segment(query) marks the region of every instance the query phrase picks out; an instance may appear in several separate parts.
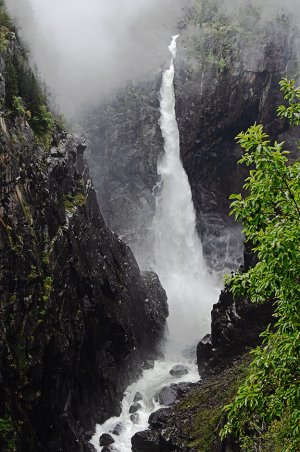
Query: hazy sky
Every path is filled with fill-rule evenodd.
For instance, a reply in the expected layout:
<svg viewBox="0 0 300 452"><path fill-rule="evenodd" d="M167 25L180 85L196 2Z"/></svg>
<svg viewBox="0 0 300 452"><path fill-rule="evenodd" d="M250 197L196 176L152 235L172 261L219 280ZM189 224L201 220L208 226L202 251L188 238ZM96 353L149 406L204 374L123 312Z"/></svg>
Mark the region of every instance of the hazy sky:
<svg viewBox="0 0 300 452"><path fill-rule="evenodd" d="M64 109L70 109L85 101L92 101L130 79L146 74L153 70L159 70L161 65L165 62L168 54L167 47L172 33L176 31L176 24L183 4L190 0L5 0L9 9L16 17L23 31L23 37L28 43L39 69L49 85L56 93Z"/></svg>
<svg viewBox="0 0 300 452"><path fill-rule="evenodd" d="M139 78L152 71L159 71L164 63L168 62L168 45L171 35L177 32L176 25L184 5L200 4L200 0L5 0L9 10L17 19L39 70L65 112L71 112L82 104L96 102L104 95L121 86L129 79ZM252 4L261 7L263 17L268 18L278 7L286 11L292 11L294 17L300 20L300 0L212 0L225 5L226 14L236 14L239 6Z"/></svg>

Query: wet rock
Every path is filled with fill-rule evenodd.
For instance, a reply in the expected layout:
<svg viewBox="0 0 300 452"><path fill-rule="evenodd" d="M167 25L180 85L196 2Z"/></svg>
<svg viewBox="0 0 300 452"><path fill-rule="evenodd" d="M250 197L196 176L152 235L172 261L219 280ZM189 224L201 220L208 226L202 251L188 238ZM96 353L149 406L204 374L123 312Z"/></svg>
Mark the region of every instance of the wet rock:
<svg viewBox="0 0 300 452"><path fill-rule="evenodd" d="M186 366L182 365L175 365L170 371L169 373L173 376L179 378L183 376L188 374L189 373L189 369Z"/></svg>
<svg viewBox="0 0 300 452"><path fill-rule="evenodd" d="M139 392L138 391L135 395L134 399L133 400L134 403L138 402L143 400L143 397L141 393Z"/></svg>
<svg viewBox="0 0 300 452"><path fill-rule="evenodd" d="M120 435L123 430L123 428L124 428L122 423L120 423L116 424L116 425L112 431L112 434L117 435L117 436Z"/></svg>
<svg viewBox="0 0 300 452"><path fill-rule="evenodd" d="M160 434L158 431L152 430L147 430L145 431L136 433L132 438L131 440L132 448L132 452L161 452L160 441Z"/></svg>
<svg viewBox="0 0 300 452"><path fill-rule="evenodd" d="M50 452L85 452L93 447L85 441L85 432L94 429L94 425L120 413L120 400L126 388L137 376L144 361L156 357L165 328L165 322L168 310L165 293L157 276L151 272L141 273L133 253L106 225L100 211L83 152L86 146L82 138L57 129L47 149L42 145L37 146L30 125L21 116L11 117L4 102L0 107L0 216L6 227L0 227L0 250L1 298L9 301L1 306L0 327L0 364L2 379L0 397L0 405L7 408L3 414L20 421L21 428L16 430L16 442L22 445L22 450L44 450ZM22 330L27 339L22 350L26 359L23 378L27 383L20 386L19 376L14 363L9 357L17 355L15 336ZM7 44L7 53L13 63L30 77L34 77L25 61L25 54L18 40ZM0 49L0 73L7 79L3 54ZM5 81L0 76L0 102L5 92ZM37 267L37 262L43 262L42 274ZM40 301L47 298L42 307ZM15 244L20 248L16 253ZM8 238L7 230L12 231Z"/></svg>
<svg viewBox="0 0 300 452"><path fill-rule="evenodd" d="M137 403L133 403L130 407L129 409L129 413L133 414L135 413L142 408L140 403L136 402Z"/></svg>
<svg viewBox="0 0 300 452"><path fill-rule="evenodd" d="M116 442L115 441L110 434L102 434L100 438L99 443L101 447L105 446L109 446Z"/></svg>
<svg viewBox="0 0 300 452"><path fill-rule="evenodd" d="M207 334L200 342L198 345L197 355L199 359L200 358L201 358L205 360L209 359L211 355L212 349L212 338L210 334Z"/></svg>
<svg viewBox="0 0 300 452"><path fill-rule="evenodd" d="M237 303L228 289L224 289L221 294L218 302L213 306L212 315L212 325L211 323L212 334L204 337L197 347L197 362L200 375L204 377L216 368L222 369L227 367L235 357L241 356L247 348L253 348L261 343L261 339L260 335L271 322L275 321L272 317L273 309L272 301L259 305L252 304L247 298L240 298Z"/></svg>
<svg viewBox="0 0 300 452"><path fill-rule="evenodd" d="M194 385L193 383L185 382L180 382L182 383L178 383L177 388L177 392L180 397L184 396L184 395L190 391L190 390Z"/></svg>
<svg viewBox="0 0 300 452"><path fill-rule="evenodd" d="M200 375L205 374L206 371L209 364L209 361L212 355L212 338L210 334L208 334L200 341L197 347L197 360L199 373Z"/></svg>
<svg viewBox="0 0 300 452"><path fill-rule="evenodd" d="M168 421L171 417L172 416L172 412L170 408L161 408L150 415L149 419L149 423L151 427L156 428L165 428L166 425Z"/></svg>
<svg viewBox="0 0 300 452"><path fill-rule="evenodd" d="M153 369L154 367L155 361L153 360L149 360L145 362L144 362L142 366L142 369L145 370Z"/></svg>
<svg viewBox="0 0 300 452"><path fill-rule="evenodd" d="M164 387L160 392L158 396L158 400L160 404L165 406L169 406L174 405L178 398L177 390L176 392L175 388L168 387Z"/></svg>
<svg viewBox="0 0 300 452"><path fill-rule="evenodd" d="M133 423L134 424L138 424L139 422L139 414L137 413L135 413L131 415L130 418L130 419Z"/></svg>

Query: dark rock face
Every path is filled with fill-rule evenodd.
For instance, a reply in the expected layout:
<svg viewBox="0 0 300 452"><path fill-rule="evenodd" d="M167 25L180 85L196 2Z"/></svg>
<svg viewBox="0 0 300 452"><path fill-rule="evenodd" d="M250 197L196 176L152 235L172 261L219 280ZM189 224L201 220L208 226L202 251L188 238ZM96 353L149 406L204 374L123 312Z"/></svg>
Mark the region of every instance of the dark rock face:
<svg viewBox="0 0 300 452"><path fill-rule="evenodd" d="M219 371L229 366L233 360L244 354L247 349L253 348L262 343L260 335L266 328L270 324L274 323L274 319L272 316L274 309L271 301L261 304L253 304L246 298L239 298L237 301L226 287L221 293L218 302L213 306L211 326L211 334L204 337L197 346L197 360L200 376L204 377L208 375L213 371ZM241 269L241 271L246 271L252 266L256 264L256 258L251 249L250 245L246 244L244 256L245 265Z"/></svg>
<svg viewBox="0 0 300 452"><path fill-rule="evenodd" d="M148 358L154 358L164 331L168 310L165 293L154 273L141 274L134 257L127 245L108 229L101 215L84 156L86 146L83 139L58 130L53 137L50 151L36 142L33 133L23 116L12 118L5 109L0 118L0 304L0 366L1 370L0 395L0 418L10 417L16 436L16 450L52 452L72 452L93 450L86 440L96 424L120 412L120 401L127 386L139 373L142 363ZM22 52L15 37L8 49L15 58ZM0 96L6 84L0 76ZM0 68L5 68L4 59L0 55Z"/></svg>
<svg viewBox="0 0 300 452"><path fill-rule="evenodd" d="M282 74L288 72L293 73L297 57L293 37L296 33L291 24L291 20L285 17L274 18L264 24L259 21L250 28L251 14L247 14L247 22L235 23L218 17L218 13L204 15L202 10L194 13L189 20L178 41L178 52L176 60L176 110L180 133L182 159L190 181L198 219L199 230L203 239L204 251L214 268L220 270L232 261L228 269L236 267L239 262L235 257L241 257L240 232L228 218L230 193L240 192L246 173L242 167L237 166L237 162L241 156L241 151L235 144L235 135L256 122L261 122L266 125L268 132L277 137L284 127L284 123L276 119L276 108L283 101L278 84ZM198 21L201 24L195 32L195 25Z"/></svg>
<svg viewBox="0 0 300 452"><path fill-rule="evenodd" d="M272 316L273 312L273 307L271 302L260 305L255 305L246 299L235 301L228 290L223 290L218 303L214 305L212 313L212 334L206 337L198 344L197 351L197 359L200 376L204 376L213 369L221 369L227 367L234 359L242 354L248 349L252 348L258 345L262 342L260 335L273 320Z"/></svg>
<svg viewBox="0 0 300 452"><path fill-rule="evenodd" d="M89 141L91 150L88 157L91 164L91 170L102 212L107 223L130 246L144 268L149 268L143 249L148 249L151 238L150 230L155 204L155 199L152 192L157 182L157 157L163 150L161 134L159 124L159 91L161 83L161 73L160 68L148 81L137 83L131 83L114 98L110 99L95 111L89 115L85 128Z"/></svg>

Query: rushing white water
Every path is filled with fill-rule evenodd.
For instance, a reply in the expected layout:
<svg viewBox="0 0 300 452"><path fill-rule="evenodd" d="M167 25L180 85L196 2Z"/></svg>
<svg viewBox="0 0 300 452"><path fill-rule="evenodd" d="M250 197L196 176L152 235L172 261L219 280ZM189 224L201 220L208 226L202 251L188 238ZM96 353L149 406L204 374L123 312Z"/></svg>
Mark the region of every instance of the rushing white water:
<svg viewBox="0 0 300 452"><path fill-rule="evenodd" d="M115 440L114 446L116 451L121 452L131 452L131 439L134 434L148 428L148 420L151 413L160 407L158 403L154 401L155 396L164 386L168 386L172 383L176 383L186 381L188 377L188 381L193 382L199 381L199 376L196 365L189 363L190 372L187 376L180 378L173 377L168 373L175 363L171 361L156 361L153 369L145 370L141 379L127 388L122 404L122 412L120 417L111 418L102 425L97 426L95 434L91 442L98 452L102 449L99 446L99 438L104 433L109 433ZM135 425L130 419L129 409L133 402L134 397L138 390L142 394L143 399L140 403L143 407L138 411L139 421ZM111 433L119 423L123 427L120 435L115 435Z"/></svg>
<svg viewBox="0 0 300 452"><path fill-rule="evenodd" d="M176 40L178 36L174 36L169 47L172 57L170 68L164 72L161 90L161 117L160 124L164 142L164 154L158 166L158 172L161 177L160 187L156 202L156 211L154 221L154 228L156 236L155 245L155 258L154 269L158 274L168 296L170 308L169 327L169 339L166 353L176 356L182 354L183 350L194 345L202 334L209 330L210 314L212 303L217 296L212 279L208 273L203 256L201 243L196 230L196 217L192 197L191 188L180 158L180 144L179 133L175 111L174 74L174 59L176 55Z"/></svg>
<svg viewBox="0 0 300 452"><path fill-rule="evenodd" d="M141 379L130 386L127 390L122 403L122 412L120 417L110 419L102 425L97 426L96 433L91 442L100 452L99 439L103 433L110 433L115 440L114 447L117 452L131 452L131 437L137 432L147 429L149 415L159 407L154 396L165 386L182 381L196 382L200 379L191 350L195 351L196 342L210 329L210 313L213 302L217 299L218 291L213 280L207 271L202 251L202 246L196 230L196 219L189 182L181 161L179 134L175 111L174 74L174 59L176 55L176 40L179 36L174 36L169 47L172 56L170 68L164 72L160 94L161 100L161 117L160 124L164 142L164 154L158 165L159 183L155 188L156 208L153 226L155 232L153 269L157 272L167 293L170 312L168 323L169 332L166 343L165 360L157 361L153 369L144 371ZM138 423L134 424L130 419L129 409L137 392L142 394L141 408L138 412ZM169 372L175 364L184 364L189 368L189 374L179 379L171 376ZM122 432L118 435L111 434L118 423L122 425Z"/></svg>

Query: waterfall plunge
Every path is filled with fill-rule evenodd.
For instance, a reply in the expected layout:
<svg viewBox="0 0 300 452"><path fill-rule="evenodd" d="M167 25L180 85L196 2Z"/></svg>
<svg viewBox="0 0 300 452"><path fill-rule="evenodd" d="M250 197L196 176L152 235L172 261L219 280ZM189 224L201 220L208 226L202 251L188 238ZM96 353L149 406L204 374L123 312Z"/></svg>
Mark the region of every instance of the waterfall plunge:
<svg viewBox="0 0 300 452"><path fill-rule="evenodd" d="M131 452L131 437L139 431L147 429L149 415L160 406L154 399L162 387L182 381L197 382L199 378L195 358L190 352L205 333L209 332L212 303L217 299L219 289L215 289L215 283L207 271L203 257L201 243L196 230L196 219L189 182L180 158L179 132L175 114L174 71L174 59L176 55L176 40L178 36L174 36L169 47L172 55L170 68L164 72L161 90L161 128L164 141L164 155L158 165L158 172L161 182L155 187L156 197L156 211L152 226L155 232L153 269L157 272L167 293L170 312L168 323L169 329L165 350L165 360L157 361L152 369L144 371L142 378L128 387L124 396L121 416L110 419L96 428L96 433L91 441L98 452L102 449L99 445L99 438L104 433L109 433L115 439L114 448L119 452ZM141 408L138 412L139 420L135 425L130 419L129 409L138 390L142 395ZM173 365L179 363L186 365L189 369L189 374L180 378L172 377L169 372ZM116 426L121 424L123 428L119 436L112 433Z"/></svg>
<svg viewBox="0 0 300 452"><path fill-rule="evenodd" d="M208 273L205 264L202 251L202 245L196 230L196 217L192 197L191 188L180 158L180 141L175 109L174 74L175 74L174 61L176 54L176 40L179 36L174 36L169 47L172 57L170 68L164 72L160 94L161 100L161 115L160 124L164 142L164 154L158 165L158 173L161 179L156 191L156 211L153 224L155 235L154 269L159 276L162 284L167 293L170 307L169 328L169 336L166 349L167 356L180 357L185 349L192 348L202 335L209 331L210 323L210 311L217 294L214 288L214 282Z"/></svg>

